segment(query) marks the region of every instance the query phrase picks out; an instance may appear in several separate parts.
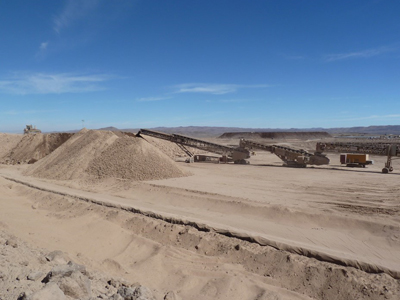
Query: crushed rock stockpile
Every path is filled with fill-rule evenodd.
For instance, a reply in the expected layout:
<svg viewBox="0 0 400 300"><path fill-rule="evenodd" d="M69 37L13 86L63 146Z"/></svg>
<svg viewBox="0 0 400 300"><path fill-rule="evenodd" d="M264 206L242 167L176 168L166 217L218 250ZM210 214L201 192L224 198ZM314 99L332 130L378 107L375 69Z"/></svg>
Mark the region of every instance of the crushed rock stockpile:
<svg viewBox="0 0 400 300"><path fill-rule="evenodd" d="M110 131L98 131L83 129L77 133L64 144L49 155L36 163L27 170L26 174L44 178L60 180L77 179L84 177L84 172L93 158L97 156L119 137Z"/></svg>
<svg viewBox="0 0 400 300"><path fill-rule="evenodd" d="M255 138L276 139L311 139L324 138L333 137L329 133L325 132L228 132L223 134L218 138Z"/></svg>
<svg viewBox="0 0 400 300"><path fill-rule="evenodd" d="M98 157L92 160L87 170L88 173L98 178L110 177L137 180L146 180L161 179L175 177L180 177L185 175L169 157L141 138L127 137L120 137Z"/></svg>
<svg viewBox="0 0 400 300"><path fill-rule="evenodd" d="M140 138L123 136L110 131L99 131L83 129L49 155L36 163L26 170L26 175L58 180L87 179L92 178L96 179L111 178L139 180L150 180L184 176L185 174L170 158L147 142Z"/></svg>
<svg viewBox="0 0 400 300"><path fill-rule="evenodd" d="M73 134L69 133L60 133L44 134L39 133L35 134L27 134L22 136L17 144L13 148L9 149L9 152L3 157L3 161L7 163L14 164L18 163L22 164L30 162L34 162L41 159L51 153L69 139Z"/></svg>
<svg viewBox="0 0 400 300"><path fill-rule="evenodd" d="M12 149L14 149L24 136L21 134L10 134L0 133L0 163L5 163L7 157L10 153Z"/></svg>

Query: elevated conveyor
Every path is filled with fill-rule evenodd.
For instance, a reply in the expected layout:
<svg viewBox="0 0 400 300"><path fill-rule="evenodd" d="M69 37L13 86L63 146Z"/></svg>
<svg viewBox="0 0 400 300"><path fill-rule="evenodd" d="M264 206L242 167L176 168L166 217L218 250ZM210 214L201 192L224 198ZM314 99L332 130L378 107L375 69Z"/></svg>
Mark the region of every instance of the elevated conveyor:
<svg viewBox="0 0 400 300"><path fill-rule="evenodd" d="M156 131L145 129L141 129L137 134L137 136L145 135L161 139L167 140L176 144L190 147L218 154L224 157L227 157L231 159L236 163L244 163L244 160L250 157L250 153L248 150L241 148L235 148L221 145L193 138L175 134L168 134Z"/></svg>
<svg viewBox="0 0 400 300"><path fill-rule="evenodd" d="M340 142L333 142L329 143L319 143L319 145L323 145L326 151L346 152L371 154L378 155L387 155L387 151L388 147L392 147L396 149L395 152L400 155L400 150L399 145L392 143L370 143Z"/></svg>
<svg viewBox="0 0 400 300"><path fill-rule="evenodd" d="M283 146L275 145L267 145L248 140L242 139L240 141L240 147L246 149L251 150L255 149L270 152L276 155L283 161L285 165L295 167L306 167L306 165L324 165L329 164L329 158L328 158L320 152L310 153L304 150L298 150Z"/></svg>

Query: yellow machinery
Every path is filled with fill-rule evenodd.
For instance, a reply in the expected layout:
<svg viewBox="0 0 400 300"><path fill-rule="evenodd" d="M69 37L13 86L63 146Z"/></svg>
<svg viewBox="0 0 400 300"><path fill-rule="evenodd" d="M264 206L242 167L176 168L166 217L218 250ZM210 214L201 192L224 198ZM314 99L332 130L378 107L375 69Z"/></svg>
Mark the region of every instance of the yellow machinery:
<svg viewBox="0 0 400 300"><path fill-rule="evenodd" d="M400 145L393 143L362 143L346 142L348 143L340 142L332 142L330 143L317 143L317 149L320 148L326 151L348 151L354 153L360 153L378 155L387 156L387 160L383 169L382 168L382 173L388 173L393 171L393 166L392 161L400 156Z"/></svg>
<svg viewBox="0 0 400 300"><path fill-rule="evenodd" d="M369 160L369 156L368 154L354 153L344 153L340 154L340 160L341 164L346 164L346 166L351 167L361 167L365 168L366 165L373 164L373 160Z"/></svg>

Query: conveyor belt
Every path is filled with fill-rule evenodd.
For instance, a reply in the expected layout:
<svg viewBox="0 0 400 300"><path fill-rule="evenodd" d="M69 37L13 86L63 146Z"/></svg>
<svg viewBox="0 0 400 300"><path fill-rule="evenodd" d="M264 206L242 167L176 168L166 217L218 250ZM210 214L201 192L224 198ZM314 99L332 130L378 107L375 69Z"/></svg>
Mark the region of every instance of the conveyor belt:
<svg viewBox="0 0 400 300"><path fill-rule="evenodd" d="M291 166L304 167L307 165L322 165L329 164L329 160L324 154L318 153L313 154L308 152L304 150L298 150L288 147L276 145L267 145L248 140L242 139L240 141L240 147L245 148L250 150L255 149L266 151L273 153L279 157L286 165Z"/></svg>
<svg viewBox="0 0 400 300"><path fill-rule="evenodd" d="M168 134L156 131L145 129L140 129L137 135L140 136L141 134L150 136L170 141L178 144L195 148L229 157L235 160L245 159L250 157L250 153L247 149L229 147L205 141L184 136L175 134Z"/></svg>
<svg viewBox="0 0 400 300"><path fill-rule="evenodd" d="M241 147L249 149L258 149L271 152L271 153L275 153L275 149L283 150L294 154L298 154L310 157L314 154L312 154L304 150L298 150L288 147L276 145L267 145L248 140L242 139L241 139L240 143Z"/></svg>
<svg viewBox="0 0 400 300"><path fill-rule="evenodd" d="M389 146L396 146L396 153L394 156L400 156L400 149L399 145L395 145L392 143L361 143L347 142L349 143L341 142L333 142L331 143L324 143L325 147L325 151L347 152L356 153L362 153L380 155L388 155L387 150Z"/></svg>

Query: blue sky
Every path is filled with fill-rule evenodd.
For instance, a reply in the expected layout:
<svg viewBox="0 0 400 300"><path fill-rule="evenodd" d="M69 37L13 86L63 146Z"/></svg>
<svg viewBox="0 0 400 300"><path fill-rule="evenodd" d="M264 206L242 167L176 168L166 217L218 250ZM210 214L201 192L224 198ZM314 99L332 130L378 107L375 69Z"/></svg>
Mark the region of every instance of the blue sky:
<svg viewBox="0 0 400 300"><path fill-rule="evenodd" d="M159 126L227 126L261 128L282 128L341 127L400 124L400 1L338 1L186 0L110 0L30 1L0 1L0 132L21 132L26 124L33 124L45 131L80 129L83 121L86 128L113 126L120 128L147 128Z"/></svg>

